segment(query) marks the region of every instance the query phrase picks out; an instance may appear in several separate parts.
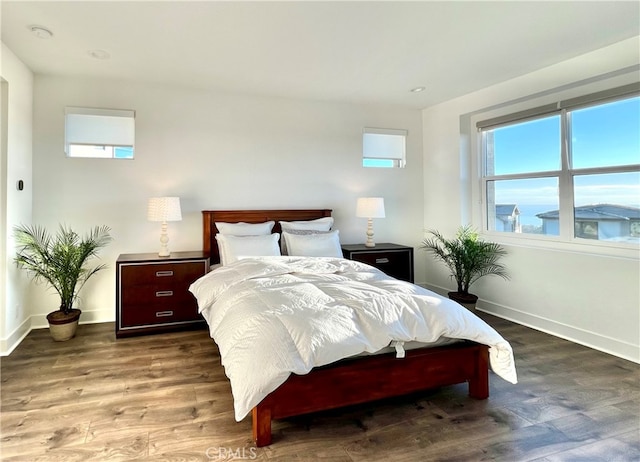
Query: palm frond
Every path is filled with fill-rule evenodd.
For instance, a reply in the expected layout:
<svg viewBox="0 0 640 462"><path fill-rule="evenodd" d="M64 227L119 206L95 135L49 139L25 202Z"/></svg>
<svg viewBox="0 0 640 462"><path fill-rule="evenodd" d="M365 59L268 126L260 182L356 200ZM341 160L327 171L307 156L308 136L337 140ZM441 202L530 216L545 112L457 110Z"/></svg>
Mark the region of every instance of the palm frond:
<svg viewBox="0 0 640 462"><path fill-rule="evenodd" d="M452 278L456 281L457 291L466 294L473 283L482 277L489 275L494 275L509 279L506 269L499 261L507 253L499 244L480 240L478 233L472 226L468 225L458 228L455 238L449 239L445 238L442 234L434 230L428 232L432 237L423 240L421 248L434 255L437 260L441 261L449 268Z"/></svg>
<svg viewBox="0 0 640 462"><path fill-rule="evenodd" d="M92 275L105 268L105 265L99 265L93 268L87 268L86 263L92 257L96 256L99 249L107 245L112 239L109 233L111 228L104 226L98 226L94 228L86 235L82 237L68 227L61 224L55 236L51 234L43 227L39 226L20 225L14 228L14 234L17 248L15 260L17 266L26 270L36 282L46 282L59 294L61 301L60 309L65 312L71 310L80 290Z"/></svg>

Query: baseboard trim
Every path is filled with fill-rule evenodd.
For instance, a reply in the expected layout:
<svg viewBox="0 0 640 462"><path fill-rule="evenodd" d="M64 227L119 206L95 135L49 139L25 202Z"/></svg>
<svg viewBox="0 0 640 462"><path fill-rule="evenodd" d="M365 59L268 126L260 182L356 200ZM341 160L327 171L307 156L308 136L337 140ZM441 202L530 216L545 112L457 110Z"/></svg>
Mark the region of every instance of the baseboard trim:
<svg viewBox="0 0 640 462"><path fill-rule="evenodd" d="M90 324L108 322L114 322L113 315L105 316L105 311L95 310L82 310L82 313L79 322L80 325L85 324ZM46 318L46 314L39 314L31 316L32 324L31 329L44 328L48 328L48 322Z"/></svg>
<svg viewBox="0 0 640 462"><path fill-rule="evenodd" d="M514 308L494 303L481 298L476 306L478 310L564 339L634 362L640 364L640 345L636 345L546 318L521 311ZM47 328L46 315L34 315L27 319L21 324L5 339L0 339L0 356L8 356L33 329ZM104 317L104 311L83 311L79 324L89 324L115 321L110 317ZM449 289L425 283L420 285L441 295L445 296Z"/></svg>
<svg viewBox="0 0 640 462"><path fill-rule="evenodd" d="M91 324L100 323L115 322L114 314L116 310L112 309L107 311L103 310L99 310L83 311L80 320L80 324Z"/></svg>
<svg viewBox="0 0 640 462"><path fill-rule="evenodd" d="M37 329L48 328L49 326L46 318L46 314L37 314L28 318L5 339L0 339L0 357L10 355L13 351L32 330ZM105 316L105 311L93 310L82 312L79 324L90 324L110 322L114 322L113 316Z"/></svg>
<svg viewBox="0 0 640 462"><path fill-rule="evenodd" d="M478 310L525 326L576 343L640 364L640 345L636 345L577 327L562 323L551 319L521 311L514 308L494 303L484 299L479 299L476 308ZM445 296L448 289L436 286L425 284L428 289Z"/></svg>
<svg viewBox="0 0 640 462"><path fill-rule="evenodd" d="M13 351L31 331L33 329L31 321L31 318L28 318L20 324L9 336L3 339L0 339L0 356L6 356L10 355Z"/></svg>
<svg viewBox="0 0 640 462"><path fill-rule="evenodd" d="M523 312L512 308L481 300L477 306L478 310L564 339L640 364L640 346L625 342L597 333L572 326L539 316Z"/></svg>

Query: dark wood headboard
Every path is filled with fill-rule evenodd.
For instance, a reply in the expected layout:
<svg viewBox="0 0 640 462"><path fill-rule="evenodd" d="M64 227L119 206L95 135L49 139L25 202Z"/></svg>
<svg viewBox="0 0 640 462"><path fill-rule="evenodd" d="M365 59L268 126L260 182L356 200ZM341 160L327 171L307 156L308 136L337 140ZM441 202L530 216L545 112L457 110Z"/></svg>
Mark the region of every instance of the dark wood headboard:
<svg viewBox="0 0 640 462"><path fill-rule="evenodd" d="M308 209L306 210L236 210L214 211L207 210L202 211L203 221L203 251L210 255L210 263L215 264L220 263L219 251L215 237L218 232L215 222L224 222L235 223L239 222L254 223L261 223L267 221L276 221L272 233L281 233L279 221L298 221L311 220L331 216L332 209Z"/></svg>

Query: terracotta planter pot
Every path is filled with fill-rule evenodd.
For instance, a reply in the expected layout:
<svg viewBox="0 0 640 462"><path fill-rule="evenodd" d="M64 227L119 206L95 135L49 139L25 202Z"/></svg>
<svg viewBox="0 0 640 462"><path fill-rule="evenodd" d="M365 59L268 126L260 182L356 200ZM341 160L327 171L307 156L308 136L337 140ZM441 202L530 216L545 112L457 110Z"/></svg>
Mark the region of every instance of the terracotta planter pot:
<svg viewBox="0 0 640 462"><path fill-rule="evenodd" d="M81 314L81 310L77 309L72 309L67 315L60 310L49 313L47 317L49 324L50 333L54 341L65 341L74 337L77 329L79 318Z"/></svg>
<svg viewBox="0 0 640 462"><path fill-rule="evenodd" d="M475 310L476 304L478 297L473 294L466 294L458 292L448 292L448 295L451 300L455 301L470 310Z"/></svg>

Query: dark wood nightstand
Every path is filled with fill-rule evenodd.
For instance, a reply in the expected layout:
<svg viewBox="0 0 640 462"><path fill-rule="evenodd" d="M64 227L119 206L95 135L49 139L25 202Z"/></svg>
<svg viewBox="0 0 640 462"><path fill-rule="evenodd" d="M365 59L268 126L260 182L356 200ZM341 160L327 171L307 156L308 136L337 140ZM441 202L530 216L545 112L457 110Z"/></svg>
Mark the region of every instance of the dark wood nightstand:
<svg viewBox="0 0 640 462"><path fill-rule="evenodd" d="M122 337L202 326L204 321L198 312L196 300L188 290L191 283L209 271L209 257L202 252L172 252L170 257L159 257L157 253L133 254L121 254L116 261L116 337Z"/></svg>
<svg viewBox="0 0 640 462"><path fill-rule="evenodd" d="M378 243L373 247L367 247L363 244L347 245L341 245L344 258L362 262L374 266L392 277L414 283L413 248L406 246L390 243Z"/></svg>

